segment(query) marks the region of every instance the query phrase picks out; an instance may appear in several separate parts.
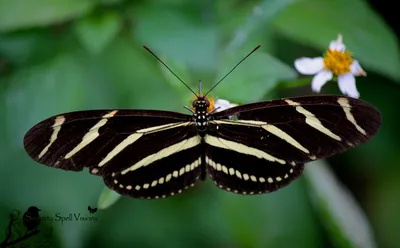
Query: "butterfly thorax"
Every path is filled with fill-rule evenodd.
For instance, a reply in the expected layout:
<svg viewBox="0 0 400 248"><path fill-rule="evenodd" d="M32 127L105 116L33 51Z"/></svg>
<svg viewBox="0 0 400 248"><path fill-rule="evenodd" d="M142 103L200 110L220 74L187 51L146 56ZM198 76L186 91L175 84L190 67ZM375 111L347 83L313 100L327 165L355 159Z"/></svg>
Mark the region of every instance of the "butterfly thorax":
<svg viewBox="0 0 400 248"><path fill-rule="evenodd" d="M208 99L204 97L198 97L197 99L193 101L192 105L194 109L194 115L193 113L194 121L200 136L204 137L210 117L208 110L210 103Z"/></svg>

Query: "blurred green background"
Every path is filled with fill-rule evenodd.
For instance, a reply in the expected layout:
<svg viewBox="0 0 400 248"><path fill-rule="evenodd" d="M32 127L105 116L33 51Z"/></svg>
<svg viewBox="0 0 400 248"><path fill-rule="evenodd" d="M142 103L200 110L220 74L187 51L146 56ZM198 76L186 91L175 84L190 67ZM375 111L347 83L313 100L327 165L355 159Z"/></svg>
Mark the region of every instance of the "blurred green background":
<svg viewBox="0 0 400 248"><path fill-rule="evenodd" d="M400 143L398 100L400 96L400 56L397 29L369 2L361 0L234 0L230 1L140 0L0 0L0 164L0 243L6 240L10 214L15 208L21 212L11 240L21 237L21 216L30 205L39 206L42 218L39 234L8 247L233 247L399 247L400 167L399 157ZM357 77L357 86L362 99L378 107L384 116L380 133L368 143L325 161L309 164L301 178L278 192L257 196L240 196L220 190L209 180L178 196L162 200L147 201L122 197L117 201L116 195L106 190L101 178L90 176L87 172L77 173L53 169L36 163L25 153L22 140L26 131L41 120L60 113L78 110L109 108L138 108L171 110L187 113L181 106L190 104L192 94L141 46L149 46L186 82L196 91L197 80L202 79L207 90L248 52L259 44L263 46L212 92L211 96L242 104L266 99L313 94L310 86L311 78L298 75L293 66L295 58L321 56L331 40L335 40L339 32L343 35L344 43L368 74L366 78ZM335 82L325 85L322 93L341 94ZM97 207L98 201L102 209L91 215L87 206ZM71 213L72 220L58 221L55 216L68 217ZM74 214L90 218L76 222Z"/></svg>

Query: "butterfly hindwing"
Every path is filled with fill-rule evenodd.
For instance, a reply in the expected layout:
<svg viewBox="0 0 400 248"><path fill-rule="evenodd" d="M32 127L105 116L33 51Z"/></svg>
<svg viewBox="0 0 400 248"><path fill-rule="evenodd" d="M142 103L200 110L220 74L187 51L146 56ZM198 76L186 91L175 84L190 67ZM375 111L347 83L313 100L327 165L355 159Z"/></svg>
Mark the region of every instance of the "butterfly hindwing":
<svg viewBox="0 0 400 248"><path fill-rule="evenodd" d="M142 156L140 160L136 161L129 167L107 175L104 179L106 185L110 188L123 195L128 195L137 198L164 198L170 196L179 194L189 187L194 186L195 182L200 178L201 172L201 168L203 160L202 155L201 138L195 133L191 133L184 138L154 153L147 156Z"/></svg>
<svg viewBox="0 0 400 248"><path fill-rule="evenodd" d="M208 174L218 187L235 193L246 194L260 194L274 191L286 185L300 175L304 167L303 163L288 162L273 156L264 150L259 149L239 143L238 144L236 139L231 139L219 137L217 132L205 136L206 148L206 161Z"/></svg>

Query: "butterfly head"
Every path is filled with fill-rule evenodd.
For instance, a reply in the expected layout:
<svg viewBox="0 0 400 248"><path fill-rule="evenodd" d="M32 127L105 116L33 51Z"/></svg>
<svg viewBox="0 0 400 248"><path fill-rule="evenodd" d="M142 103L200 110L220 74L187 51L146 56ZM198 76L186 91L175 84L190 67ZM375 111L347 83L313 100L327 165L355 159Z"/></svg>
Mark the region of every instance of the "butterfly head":
<svg viewBox="0 0 400 248"><path fill-rule="evenodd" d="M202 87L202 82L203 81L199 80L199 93L197 96L195 93L195 98L193 102L192 103L192 107L196 112L201 113L206 113L211 112L214 108L213 99L209 100L204 94L203 96Z"/></svg>
<svg viewBox="0 0 400 248"><path fill-rule="evenodd" d="M204 112L205 113L209 112L208 109L210 106L210 101L205 97L199 97L193 101L192 104L193 107L195 111L200 113Z"/></svg>

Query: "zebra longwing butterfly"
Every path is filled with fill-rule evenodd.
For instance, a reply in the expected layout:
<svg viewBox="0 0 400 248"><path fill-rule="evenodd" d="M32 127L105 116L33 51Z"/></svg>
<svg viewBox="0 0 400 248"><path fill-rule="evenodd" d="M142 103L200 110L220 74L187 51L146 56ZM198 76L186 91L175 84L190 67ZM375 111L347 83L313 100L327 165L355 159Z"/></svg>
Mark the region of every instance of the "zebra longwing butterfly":
<svg viewBox="0 0 400 248"><path fill-rule="evenodd" d="M153 110L128 110L118 109L81 111L61 114L47 119L32 127L24 137L24 145L27 152L34 160L48 166L73 171L81 171L87 166L91 174L101 176L108 187L122 195L138 198L163 198L182 193L186 189L209 176L215 184L224 190L240 194L262 194L277 190L287 185L302 173L305 163L337 154L364 143L377 133L381 123L381 114L375 107L361 100L343 96L308 96L252 103L231 108L220 112L209 109L210 102L202 92L200 81L199 93L192 104L191 115L174 112ZM223 79L237 67L242 61L260 47L258 46L235 66ZM145 47L150 52L169 69L158 57Z"/></svg>

